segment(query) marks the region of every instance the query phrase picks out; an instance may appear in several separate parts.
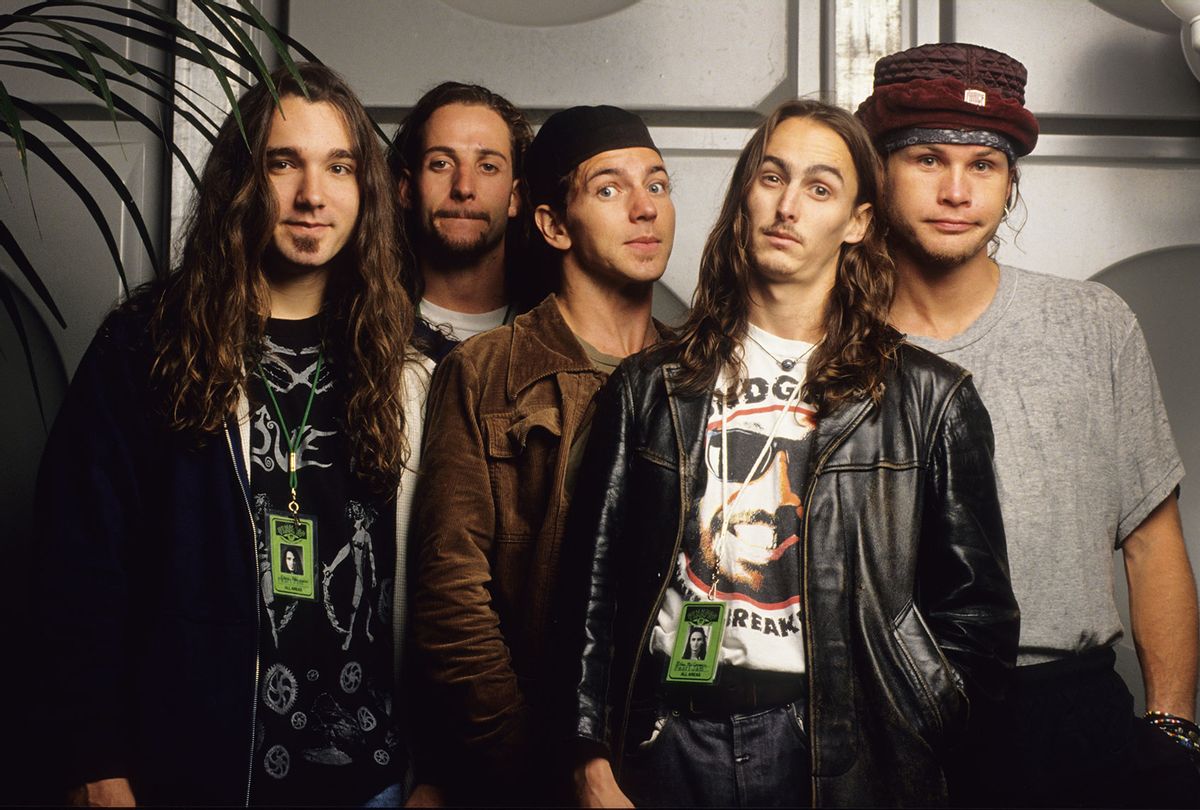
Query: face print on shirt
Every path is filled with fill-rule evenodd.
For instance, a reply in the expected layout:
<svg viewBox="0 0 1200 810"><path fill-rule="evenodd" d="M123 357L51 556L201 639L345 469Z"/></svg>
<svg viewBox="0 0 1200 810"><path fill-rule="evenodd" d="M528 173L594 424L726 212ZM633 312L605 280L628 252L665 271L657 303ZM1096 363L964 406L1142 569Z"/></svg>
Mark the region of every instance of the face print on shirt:
<svg viewBox="0 0 1200 810"><path fill-rule="evenodd" d="M698 507L699 553L688 564L688 573L694 584L711 584L714 571L719 569L718 591L763 607L781 607L799 598L798 554L793 553L802 533L802 500L813 424L813 411L802 403L787 404L799 380L784 373L775 379L751 378L741 396L729 402L724 420L715 406L707 428L706 447L707 485Z"/></svg>

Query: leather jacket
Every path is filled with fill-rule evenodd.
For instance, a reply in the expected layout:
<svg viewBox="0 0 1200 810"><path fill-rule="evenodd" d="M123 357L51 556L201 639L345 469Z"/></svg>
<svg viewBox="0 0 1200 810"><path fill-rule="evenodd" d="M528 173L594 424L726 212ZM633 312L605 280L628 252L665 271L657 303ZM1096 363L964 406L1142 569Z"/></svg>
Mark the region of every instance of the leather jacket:
<svg viewBox="0 0 1200 810"><path fill-rule="evenodd" d="M992 462L991 423L966 371L914 346L901 344L879 405L867 400L845 404L817 422L804 500L802 602L808 685L807 710L813 806L930 804L946 801L942 765L946 747L965 730L971 697L997 695L1015 659L1020 616L1011 587ZM624 363L603 388L568 527L560 619L563 641L579 654L566 678L573 737L591 754L608 753L619 777L623 751L651 735L659 673L649 662L648 640L685 532L696 532L696 504L705 487L704 439L710 396L679 393L673 379L678 368L664 352L651 350Z"/></svg>

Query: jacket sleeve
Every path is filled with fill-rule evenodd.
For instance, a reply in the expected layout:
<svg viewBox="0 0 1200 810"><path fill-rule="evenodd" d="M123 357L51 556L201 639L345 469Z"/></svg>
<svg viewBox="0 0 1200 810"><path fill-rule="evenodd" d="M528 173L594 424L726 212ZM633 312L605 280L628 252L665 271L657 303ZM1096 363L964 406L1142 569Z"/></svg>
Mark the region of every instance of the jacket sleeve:
<svg viewBox="0 0 1200 810"><path fill-rule="evenodd" d="M489 588L495 535L495 508L478 408L481 392L479 372L462 351L454 351L436 368L429 396L412 546L413 568L410 578L410 620L414 669L418 682L410 691L414 705L417 780L451 785L462 767L454 758L464 752L494 776L512 772L515 763L505 761L506 755L523 749L530 732L530 710L518 683Z"/></svg>
<svg viewBox="0 0 1200 810"><path fill-rule="evenodd" d="M54 730L53 753L46 752L65 788L110 777L129 777L133 719L133 682L132 593L139 585L133 566L139 558L137 540L143 533L144 504L138 472L144 465L146 411L143 396L147 381L133 372L132 350L113 339L110 318L91 345L77 369L44 450L36 490L36 586L34 590L34 615L40 617L43 674L36 687L49 718L45 726Z"/></svg>
<svg viewBox="0 0 1200 810"><path fill-rule="evenodd" d="M606 755L609 748L609 690L613 648L613 627L616 608L616 576L619 554L624 541L625 515L629 499L629 445L632 440L633 406L626 362L615 371L599 393L589 442L578 478L568 521L559 586L558 634L563 672L555 681L567 691L559 697L564 716L571 724L565 735L575 739L583 751L592 756Z"/></svg>
<svg viewBox="0 0 1200 810"><path fill-rule="evenodd" d="M964 680L968 697L1001 698L1005 680L1015 661L1019 631L1019 612L1010 582L1004 532L992 461L994 442L989 416L970 379L966 378L949 399L931 448L918 573L918 604L939 647Z"/></svg>

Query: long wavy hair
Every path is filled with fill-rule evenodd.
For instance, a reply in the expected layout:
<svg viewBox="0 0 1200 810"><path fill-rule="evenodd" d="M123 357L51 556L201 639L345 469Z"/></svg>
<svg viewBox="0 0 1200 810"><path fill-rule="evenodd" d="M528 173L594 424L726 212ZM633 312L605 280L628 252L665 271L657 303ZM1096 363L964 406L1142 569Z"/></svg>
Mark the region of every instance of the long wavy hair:
<svg viewBox="0 0 1200 810"><path fill-rule="evenodd" d="M243 94L238 105L246 133L245 141L232 114L222 125L202 174L201 182L185 227L181 262L165 280L153 283L127 307L150 309L148 336L155 353L150 380L170 428L203 436L217 433L234 410L262 350L271 301L262 266L279 216L264 157L276 104L268 89L261 83ZM395 487L408 454L404 430L402 379L406 347L413 325L413 309L403 287L409 268L403 232L396 230L396 193L381 147L362 103L341 77L322 64L298 64L303 87L282 67L272 75L280 97L294 96L331 104L341 114L353 141L360 206L355 231L336 259L338 266L330 275L323 304L325 343L345 399L344 419L356 473L379 493Z"/></svg>
<svg viewBox="0 0 1200 810"><path fill-rule="evenodd" d="M742 345L747 337L750 305L749 280L755 271L751 243L753 229L745 203L760 168L770 136L782 121L793 118L808 118L832 129L846 143L858 176L858 194L854 206L869 203L876 214L882 186L882 165L865 129L849 112L816 100L792 100L777 107L755 131L739 157L716 224L707 239L700 263L699 281L687 319L664 349L677 357L682 367L680 389L697 395L714 387L722 370L733 380L745 379ZM826 304L823 339L808 360L803 396L823 417L843 402L869 397L877 403L883 392L884 377L902 337L886 323L894 288L894 266L887 252L876 216L872 216L862 242L842 246L835 283Z"/></svg>

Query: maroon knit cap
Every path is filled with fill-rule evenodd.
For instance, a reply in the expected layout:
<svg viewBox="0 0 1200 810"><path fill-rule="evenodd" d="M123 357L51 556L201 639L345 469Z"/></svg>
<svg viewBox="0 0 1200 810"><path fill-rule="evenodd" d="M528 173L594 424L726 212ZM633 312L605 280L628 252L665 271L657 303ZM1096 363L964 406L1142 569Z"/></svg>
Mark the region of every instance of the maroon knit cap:
<svg viewBox="0 0 1200 810"><path fill-rule="evenodd" d="M878 147L888 134L901 130L950 130L995 132L1011 142L1017 157L1029 154L1036 144L1039 130L1036 117L1023 105L1027 71L1019 61L999 51L966 43L939 43L915 47L880 59L875 66L874 92L861 104L856 113Z"/></svg>

